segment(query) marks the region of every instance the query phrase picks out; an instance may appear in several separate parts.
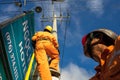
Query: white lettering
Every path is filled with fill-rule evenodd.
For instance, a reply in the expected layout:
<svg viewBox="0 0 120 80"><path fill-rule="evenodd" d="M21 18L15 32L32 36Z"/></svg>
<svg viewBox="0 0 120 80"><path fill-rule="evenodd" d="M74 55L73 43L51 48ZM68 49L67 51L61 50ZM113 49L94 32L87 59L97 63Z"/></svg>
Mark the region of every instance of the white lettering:
<svg viewBox="0 0 120 80"><path fill-rule="evenodd" d="M6 33L6 37L8 44L8 50L10 54L12 51L12 47L11 43L13 43L11 41L9 32Z"/></svg>
<svg viewBox="0 0 120 80"><path fill-rule="evenodd" d="M30 47L30 38L29 40L30 33L28 29L29 29L28 24L28 20L27 20L25 21L24 21L23 25L24 27L23 29L24 35L25 44L26 54L28 58Z"/></svg>
<svg viewBox="0 0 120 80"><path fill-rule="evenodd" d="M14 53L11 53L12 64L14 72L14 73L16 80L17 80L19 76L18 75L17 67L14 65L16 65Z"/></svg>
<svg viewBox="0 0 120 80"><path fill-rule="evenodd" d="M22 64L23 74L25 74L26 68L25 55L23 50L22 41L19 43L20 51L20 56L21 54L20 58L22 62Z"/></svg>
<svg viewBox="0 0 120 80"><path fill-rule="evenodd" d="M8 52L10 55L10 59L12 63L12 68L14 72L13 72L15 76L15 80L18 80L19 76L18 73L18 69L16 64L16 60L13 52L13 48L11 39L10 34L9 32L6 32L5 36L7 41L8 51Z"/></svg>

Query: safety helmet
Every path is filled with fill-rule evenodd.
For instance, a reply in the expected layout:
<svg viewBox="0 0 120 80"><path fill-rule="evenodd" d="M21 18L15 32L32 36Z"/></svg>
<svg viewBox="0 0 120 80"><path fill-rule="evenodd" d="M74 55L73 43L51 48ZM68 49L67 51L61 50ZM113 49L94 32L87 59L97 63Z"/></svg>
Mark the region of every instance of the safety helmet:
<svg viewBox="0 0 120 80"><path fill-rule="evenodd" d="M52 32L52 30L53 30L51 26L47 25L44 30L49 30L47 31Z"/></svg>
<svg viewBox="0 0 120 80"><path fill-rule="evenodd" d="M105 45L109 46L110 45L114 45L114 43L116 39L118 36L117 34L112 31L108 29L103 29L105 28L101 29L95 30L89 33L82 38L82 45L87 47L86 51L87 49L86 53L84 50L84 54L89 57L93 58L91 51L91 42L93 38L98 37L98 39L100 35L97 34L102 34L102 41L103 41ZM96 37L96 35L97 35L97 36ZM84 46L84 48L85 48L85 47Z"/></svg>

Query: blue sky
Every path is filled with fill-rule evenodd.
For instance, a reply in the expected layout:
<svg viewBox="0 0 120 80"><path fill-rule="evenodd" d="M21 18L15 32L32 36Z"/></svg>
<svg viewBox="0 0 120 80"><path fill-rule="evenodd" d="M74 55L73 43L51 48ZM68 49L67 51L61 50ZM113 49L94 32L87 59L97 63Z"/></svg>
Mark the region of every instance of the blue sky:
<svg viewBox="0 0 120 80"><path fill-rule="evenodd" d="M26 10L34 9L36 5L37 6L41 6L43 9L44 10L40 13L35 13L35 31L43 30L45 25L49 24L52 25L52 21L50 20L53 18L46 19L50 21L51 22L41 22L41 16L44 14L45 17L53 17L53 11L57 16L58 17L60 16L60 12L63 16L67 16L67 13L69 13L70 17L68 18L62 18L62 17L57 20L58 22L58 39L60 47L60 53L61 59L60 64L61 76L61 80L88 80L94 73L95 75L94 67L98 64L91 59L90 59L84 56L83 49L81 42L82 37L86 34L93 30L101 28L106 28L110 29L114 31L118 34L120 34L119 30L120 30L120 6L120 0L66 0L62 3L56 2L58 3L54 3L54 10L53 7L53 6L50 0L46 1L43 1L31 3L28 3L22 7L21 10ZM11 11L16 11L20 10L19 8L15 7L15 5L13 4L0 4L0 12L9 12L9 15L8 13L4 14L0 14L0 22L1 22L14 16L16 15ZM0 0L0 2L3 1L10 1L8 0Z"/></svg>

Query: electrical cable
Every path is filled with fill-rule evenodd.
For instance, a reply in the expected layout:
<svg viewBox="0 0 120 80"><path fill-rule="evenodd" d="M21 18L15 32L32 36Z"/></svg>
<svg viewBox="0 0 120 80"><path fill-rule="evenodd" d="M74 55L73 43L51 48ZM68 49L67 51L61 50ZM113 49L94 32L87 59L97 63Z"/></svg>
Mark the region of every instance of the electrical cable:
<svg viewBox="0 0 120 80"><path fill-rule="evenodd" d="M0 2L0 4L12 4L19 1L14 0L16 1L4 1ZM37 2L37 3L41 1L50 1L48 0L29 0L26 2L30 3ZM21 1L22 3L22 0L18 0Z"/></svg>
<svg viewBox="0 0 120 80"><path fill-rule="evenodd" d="M63 67L64 58L65 54L65 49L66 43L67 31L68 25L68 21L66 21L65 28L64 38L63 49L63 53L61 59L61 68ZM61 70L61 74L62 74L62 70ZM61 77L60 78L61 80Z"/></svg>

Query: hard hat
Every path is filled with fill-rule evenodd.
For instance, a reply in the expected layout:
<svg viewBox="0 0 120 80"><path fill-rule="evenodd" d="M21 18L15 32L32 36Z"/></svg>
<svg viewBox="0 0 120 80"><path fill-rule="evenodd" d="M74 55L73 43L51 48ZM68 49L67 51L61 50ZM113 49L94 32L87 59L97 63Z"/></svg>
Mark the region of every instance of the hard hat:
<svg viewBox="0 0 120 80"><path fill-rule="evenodd" d="M91 50L91 46L90 45L93 38L97 37L99 37L94 35L100 34L102 34L102 41L103 41L105 45L109 46L110 45L114 45L114 43L115 39L119 36L117 34L112 31L108 29L103 29L105 28L101 29L95 30L89 33L82 38L82 45L87 47L86 51L87 49L87 52L84 52L86 56L93 58L92 55ZM99 35L99 36L100 36L101 35Z"/></svg>
<svg viewBox="0 0 120 80"><path fill-rule="evenodd" d="M92 38L91 33L92 35L96 34L101 33L106 36L108 36L106 37L114 41L115 41L115 39L119 36L117 34L112 31L108 29L103 29L105 28L101 29L95 30L89 33L82 38L82 45L84 46L87 39L88 38ZM104 37L102 38L107 38L105 37Z"/></svg>
<svg viewBox="0 0 120 80"><path fill-rule="evenodd" d="M92 32L98 33L101 32L102 33L110 38L115 41L115 39L119 36L117 34L112 31L108 29L99 29Z"/></svg>
<svg viewBox="0 0 120 80"><path fill-rule="evenodd" d="M49 30L47 31L52 32L52 27L48 25L47 25L44 30Z"/></svg>

